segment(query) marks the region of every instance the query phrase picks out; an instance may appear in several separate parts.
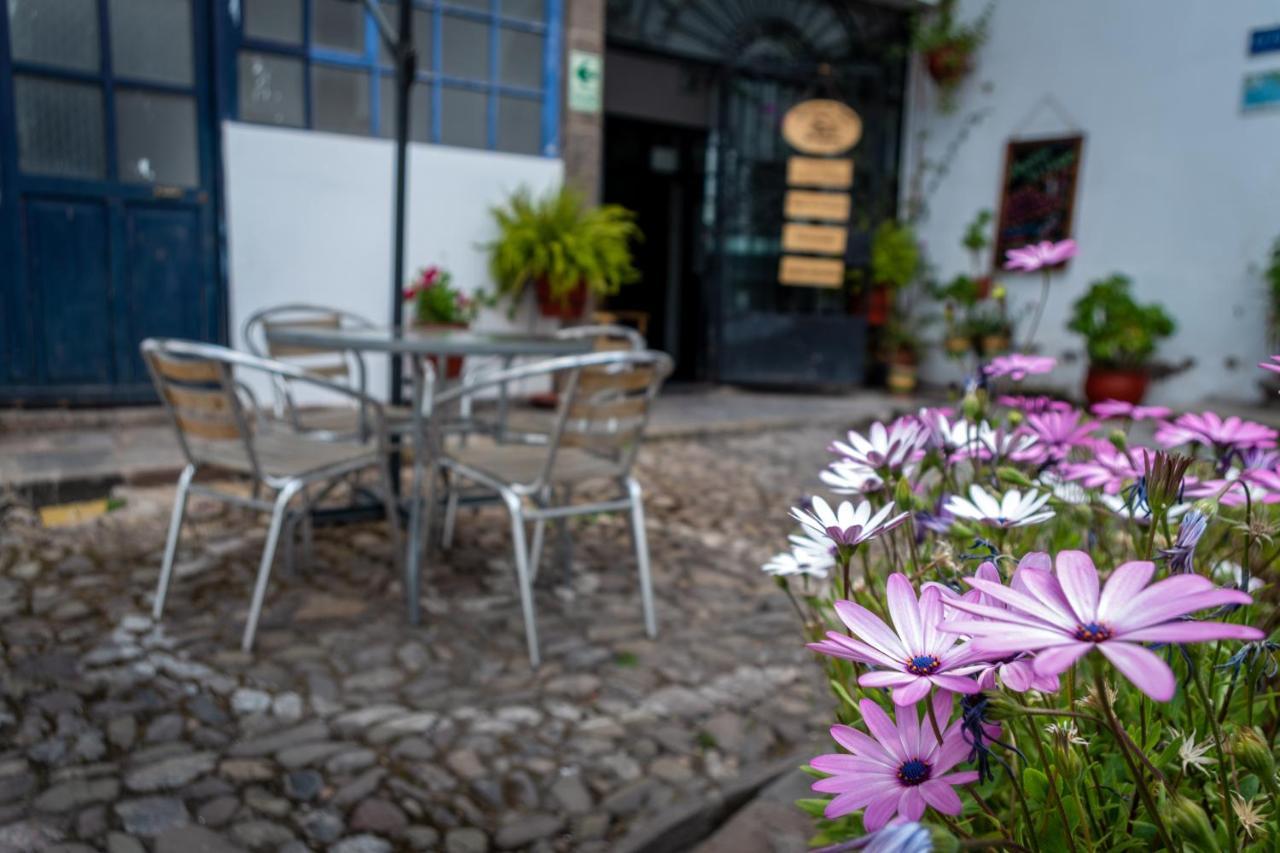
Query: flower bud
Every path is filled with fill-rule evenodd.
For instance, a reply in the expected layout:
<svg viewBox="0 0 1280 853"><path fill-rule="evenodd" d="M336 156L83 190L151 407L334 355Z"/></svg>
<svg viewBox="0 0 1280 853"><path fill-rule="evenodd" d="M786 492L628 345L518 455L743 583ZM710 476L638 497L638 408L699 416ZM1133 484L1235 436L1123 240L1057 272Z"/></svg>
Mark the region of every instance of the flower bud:
<svg viewBox="0 0 1280 853"><path fill-rule="evenodd" d="M1035 485L1028 476L1017 469L1009 465L1001 465L996 471L996 476L1000 478L1000 482L1007 483L1012 486L1018 486L1024 489L1030 489L1035 487Z"/></svg>
<svg viewBox="0 0 1280 853"><path fill-rule="evenodd" d="M1204 498L1193 502L1193 509L1200 513L1208 519L1213 519L1217 514L1219 510L1219 504L1215 499Z"/></svg>
<svg viewBox="0 0 1280 853"><path fill-rule="evenodd" d="M1016 427L1022 424L1025 419L1024 413L1019 410L1015 409L1008 412L1007 419L1009 426Z"/></svg>
<svg viewBox="0 0 1280 853"><path fill-rule="evenodd" d="M1199 804L1182 795L1174 794L1166 804L1164 816L1172 828L1174 837L1190 849L1204 853L1216 853L1219 849L1212 827L1206 814Z"/></svg>
<svg viewBox="0 0 1280 853"><path fill-rule="evenodd" d="M976 422L981 420L985 406L985 395L983 392L974 390L964 396L961 407L961 411L964 417L969 421Z"/></svg>
<svg viewBox="0 0 1280 853"><path fill-rule="evenodd" d="M1148 502L1154 514L1160 515L1180 500L1182 495L1184 476L1193 459L1182 454L1158 451L1153 456L1144 458L1144 464Z"/></svg>
<svg viewBox="0 0 1280 853"><path fill-rule="evenodd" d="M1236 732L1230 740L1230 750L1240 765L1263 780L1274 779L1276 768L1274 756L1268 745L1252 727L1245 727Z"/></svg>
<svg viewBox="0 0 1280 853"><path fill-rule="evenodd" d="M961 849L959 841L951 833L946 827L933 825L927 826L930 831L932 844L932 850L936 853L955 853Z"/></svg>
<svg viewBox="0 0 1280 853"><path fill-rule="evenodd" d="M1017 719L1023 715L1023 709L1021 705L1004 691L993 691L984 694L987 698L987 703L984 715L985 720L994 722Z"/></svg>
<svg viewBox="0 0 1280 853"><path fill-rule="evenodd" d="M950 533L963 539L968 540L972 540L978 538L979 534L976 529L964 522L958 521L954 521L950 529Z"/></svg>
<svg viewBox="0 0 1280 853"><path fill-rule="evenodd" d="M896 485L894 495L894 500L899 510L904 511L910 510L914 507L915 499L915 494L908 479L904 476L899 479Z"/></svg>
<svg viewBox="0 0 1280 853"><path fill-rule="evenodd" d="M1118 451L1123 452L1127 449L1127 439L1124 432L1120 430L1112 430L1108 435L1107 439Z"/></svg>

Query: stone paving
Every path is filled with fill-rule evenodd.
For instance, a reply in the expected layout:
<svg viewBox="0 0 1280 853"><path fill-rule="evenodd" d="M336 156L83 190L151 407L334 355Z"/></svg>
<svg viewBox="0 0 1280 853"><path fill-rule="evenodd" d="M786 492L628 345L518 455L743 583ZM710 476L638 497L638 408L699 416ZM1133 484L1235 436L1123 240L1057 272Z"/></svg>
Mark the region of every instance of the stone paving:
<svg viewBox="0 0 1280 853"><path fill-rule="evenodd" d="M504 513L491 506L461 513L456 548L428 565L422 628L408 627L383 527L372 524L317 530L313 560L289 574L278 561L254 655L241 655L237 645L266 519L195 499L164 621L157 626L148 618L172 489L125 488L126 508L76 528L41 530L23 510L9 510L0 537L0 849L180 853L242 849L363 853L396 850L492 850L585 851L635 849L651 827L791 758L819 735L831 709L817 666L801 645L790 605L758 568L788 532L786 508L814 482L832 428L652 443L642 453L637 475L646 488L660 627L657 641L644 638L629 537L621 515L575 521L572 572L547 564L537 592L544 665L535 672L527 664Z"/></svg>

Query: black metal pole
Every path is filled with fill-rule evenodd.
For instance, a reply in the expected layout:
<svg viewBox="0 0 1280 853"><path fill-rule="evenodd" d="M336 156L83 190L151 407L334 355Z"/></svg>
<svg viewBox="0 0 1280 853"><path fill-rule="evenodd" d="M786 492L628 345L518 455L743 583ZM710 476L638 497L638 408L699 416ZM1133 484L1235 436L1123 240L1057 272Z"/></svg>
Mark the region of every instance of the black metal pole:
<svg viewBox="0 0 1280 853"><path fill-rule="evenodd" d="M396 122L395 201L391 298L392 302L392 324L398 335L403 322L404 253L406 220L407 168L407 150L409 123L409 96L416 72L416 56L412 40L412 3L407 0L399 2L399 24L395 54L397 58L396 73ZM393 405L403 405L403 359L393 354L391 366L391 381L390 398Z"/></svg>

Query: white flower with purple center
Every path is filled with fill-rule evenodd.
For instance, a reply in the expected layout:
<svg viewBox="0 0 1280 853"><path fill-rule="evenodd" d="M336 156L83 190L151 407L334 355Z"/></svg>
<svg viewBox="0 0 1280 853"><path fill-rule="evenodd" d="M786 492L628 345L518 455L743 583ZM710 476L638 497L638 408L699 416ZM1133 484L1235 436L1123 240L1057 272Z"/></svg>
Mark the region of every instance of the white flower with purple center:
<svg viewBox="0 0 1280 853"><path fill-rule="evenodd" d="M840 547L852 547L876 538L900 525L907 520L909 513L894 514L895 505L892 501L874 514L870 502L862 501L856 508L850 501L843 501L834 510L822 497L816 496L811 500L811 509L792 508L791 514L813 537Z"/></svg>
<svg viewBox="0 0 1280 853"><path fill-rule="evenodd" d="M846 442L836 441L832 443L831 450L840 454L848 460L868 468L879 470L899 470L911 459L927 439L927 434L920 422L913 418L900 418L886 427L883 423L877 422L871 425L865 436L855 431L848 432Z"/></svg>
<svg viewBox="0 0 1280 853"><path fill-rule="evenodd" d="M997 498L975 483L969 487L968 499L954 494L948 500L944 507L957 518L976 521L985 525L1002 528L1022 527L1041 523L1054 517L1054 510L1046 506L1051 494L1029 490L1024 492L1012 488Z"/></svg>

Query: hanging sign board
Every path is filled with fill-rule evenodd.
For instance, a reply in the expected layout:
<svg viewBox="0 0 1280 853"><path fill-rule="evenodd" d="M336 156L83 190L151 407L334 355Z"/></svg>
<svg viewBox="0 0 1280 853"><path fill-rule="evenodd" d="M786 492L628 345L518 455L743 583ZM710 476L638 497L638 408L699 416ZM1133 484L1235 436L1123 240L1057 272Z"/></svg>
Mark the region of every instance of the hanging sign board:
<svg viewBox="0 0 1280 853"><path fill-rule="evenodd" d="M994 243L994 262L998 268L1004 264L1008 250L1043 241L1061 241L1071 236L1078 173L1082 156L1083 136L1075 136L1009 142L1006 149L1005 168L1000 197L1000 206Z"/></svg>
<svg viewBox="0 0 1280 853"><path fill-rule="evenodd" d="M595 114L601 111L602 72L602 58L600 54L572 49L569 54L567 89L567 100L570 111Z"/></svg>
<svg viewBox="0 0 1280 853"><path fill-rule="evenodd" d="M851 186L853 181L853 161L847 158L829 159L810 157L794 156L788 159L787 170L787 183L792 186L813 187L836 189L844 189Z"/></svg>
<svg viewBox="0 0 1280 853"><path fill-rule="evenodd" d="M849 194L841 192L825 192L801 190L788 190L785 196L784 205L784 215L790 219L815 220L838 222L849 221L851 205Z"/></svg>
<svg viewBox="0 0 1280 853"><path fill-rule="evenodd" d="M850 107L838 101L827 99L815 99L798 103L785 113L782 125L782 136L795 149L806 154L831 155L843 154L856 145L862 135L862 122L857 113Z"/></svg>
<svg viewBox="0 0 1280 853"><path fill-rule="evenodd" d="M787 223L783 225L782 238L783 251L805 252L817 254L844 256L847 239L847 228L843 226L819 225Z"/></svg>
<svg viewBox="0 0 1280 853"><path fill-rule="evenodd" d="M780 262L778 279L782 285L837 288L842 285L844 277L844 262L838 259L791 255L783 255Z"/></svg>

